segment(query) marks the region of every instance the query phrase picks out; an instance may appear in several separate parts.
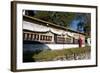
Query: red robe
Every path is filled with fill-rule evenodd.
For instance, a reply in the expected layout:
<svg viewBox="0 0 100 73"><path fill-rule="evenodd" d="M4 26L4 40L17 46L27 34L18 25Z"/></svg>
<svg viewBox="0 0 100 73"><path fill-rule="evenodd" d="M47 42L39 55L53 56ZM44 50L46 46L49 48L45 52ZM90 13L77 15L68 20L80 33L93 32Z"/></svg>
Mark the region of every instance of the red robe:
<svg viewBox="0 0 100 73"><path fill-rule="evenodd" d="M82 40L83 39L79 38L78 43L79 43L79 47L82 47Z"/></svg>

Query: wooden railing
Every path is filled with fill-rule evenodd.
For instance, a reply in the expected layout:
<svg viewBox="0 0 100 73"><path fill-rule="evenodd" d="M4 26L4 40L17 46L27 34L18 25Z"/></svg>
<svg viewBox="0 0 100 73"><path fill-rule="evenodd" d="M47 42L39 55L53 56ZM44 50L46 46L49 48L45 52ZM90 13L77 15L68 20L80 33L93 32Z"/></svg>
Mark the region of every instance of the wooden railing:
<svg viewBox="0 0 100 73"><path fill-rule="evenodd" d="M23 39L24 41L38 41L38 42L42 42L42 43L56 43L56 44L78 44L78 39L74 39L74 38L65 38L63 36L58 36L55 38L52 36L50 35L39 34L39 33L30 33L30 32L25 32L23 33ZM57 39L55 40L55 39Z"/></svg>
<svg viewBox="0 0 100 73"><path fill-rule="evenodd" d="M35 33L30 33L24 32L23 35L23 40L26 41L38 41L44 43L51 43L52 41L52 36L39 34Z"/></svg>
<svg viewBox="0 0 100 73"><path fill-rule="evenodd" d="M61 37L57 37L57 43L59 44L63 43L64 44L78 44L78 39L68 38Z"/></svg>

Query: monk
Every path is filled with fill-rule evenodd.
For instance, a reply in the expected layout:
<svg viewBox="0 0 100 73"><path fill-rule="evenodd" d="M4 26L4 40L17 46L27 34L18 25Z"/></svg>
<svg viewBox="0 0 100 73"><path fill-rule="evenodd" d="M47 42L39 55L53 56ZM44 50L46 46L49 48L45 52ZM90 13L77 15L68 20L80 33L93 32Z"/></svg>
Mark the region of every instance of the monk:
<svg viewBox="0 0 100 73"><path fill-rule="evenodd" d="M82 40L80 36L78 42L79 43L79 47L82 47Z"/></svg>

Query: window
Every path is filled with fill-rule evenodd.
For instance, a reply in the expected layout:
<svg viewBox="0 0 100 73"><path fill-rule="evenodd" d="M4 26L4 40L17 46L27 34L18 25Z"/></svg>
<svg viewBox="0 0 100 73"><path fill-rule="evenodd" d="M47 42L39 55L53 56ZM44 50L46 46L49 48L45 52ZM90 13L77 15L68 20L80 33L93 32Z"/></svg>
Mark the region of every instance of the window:
<svg viewBox="0 0 100 73"><path fill-rule="evenodd" d="M29 32L29 36L28 39L31 40L31 34Z"/></svg>
<svg viewBox="0 0 100 73"><path fill-rule="evenodd" d="M52 36L49 36L49 41L52 41Z"/></svg>
<svg viewBox="0 0 100 73"><path fill-rule="evenodd" d="M40 40L44 39L43 38L42 34L40 37Z"/></svg>
<svg viewBox="0 0 100 73"><path fill-rule="evenodd" d="M57 37L57 43L59 43L63 44L65 39L64 37L58 36Z"/></svg>
<svg viewBox="0 0 100 73"><path fill-rule="evenodd" d="M40 35L36 34L36 40L39 40L39 36Z"/></svg>
<svg viewBox="0 0 100 73"><path fill-rule="evenodd" d="M45 35L43 35L43 40L45 40Z"/></svg>
<svg viewBox="0 0 100 73"><path fill-rule="evenodd" d="M51 41L52 40L52 36L42 35L40 36L40 40L47 41Z"/></svg>
<svg viewBox="0 0 100 73"><path fill-rule="evenodd" d="M34 40L39 40L39 35L38 34L34 34L33 33L34 37L33 36Z"/></svg>
<svg viewBox="0 0 100 73"><path fill-rule="evenodd" d="M71 38L66 38L66 39L67 42L65 42L70 44L71 42Z"/></svg>

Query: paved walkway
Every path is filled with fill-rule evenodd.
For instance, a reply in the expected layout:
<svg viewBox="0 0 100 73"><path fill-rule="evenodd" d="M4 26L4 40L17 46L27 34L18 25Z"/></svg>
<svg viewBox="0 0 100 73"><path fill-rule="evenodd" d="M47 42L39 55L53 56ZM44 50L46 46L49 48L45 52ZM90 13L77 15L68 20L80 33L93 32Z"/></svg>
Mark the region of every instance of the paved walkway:
<svg viewBox="0 0 100 73"><path fill-rule="evenodd" d="M78 47L78 44L46 44L49 48L53 50L66 48L66 49L70 48L74 48ZM82 45L83 48L85 45Z"/></svg>
<svg viewBox="0 0 100 73"><path fill-rule="evenodd" d="M74 48L78 47L78 44L23 44L23 50L26 51L30 51L43 50L49 50L49 49L53 50L67 48L65 49L70 48ZM84 46L84 45L83 44L83 46Z"/></svg>

